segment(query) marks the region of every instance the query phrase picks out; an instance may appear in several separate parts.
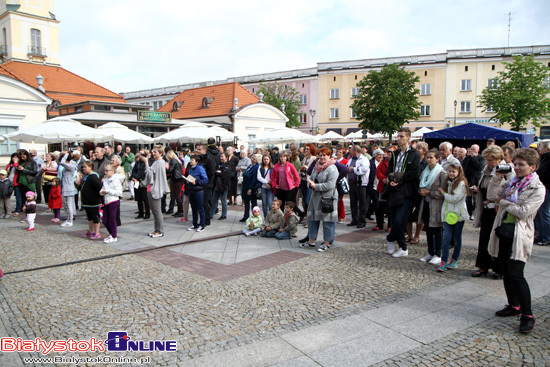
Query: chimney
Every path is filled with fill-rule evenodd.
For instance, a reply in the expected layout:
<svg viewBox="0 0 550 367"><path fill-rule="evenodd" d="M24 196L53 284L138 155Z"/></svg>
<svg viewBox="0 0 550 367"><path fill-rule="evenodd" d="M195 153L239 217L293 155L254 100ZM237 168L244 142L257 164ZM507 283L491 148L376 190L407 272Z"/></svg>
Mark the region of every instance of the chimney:
<svg viewBox="0 0 550 367"><path fill-rule="evenodd" d="M240 107L238 107L238 102L239 102L238 98L234 98L234 105L233 110L236 110Z"/></svg>
<svg viewBox="0 0 550 367"><path fill-rule="evenodd" d="M45 89L43 87L43 82L44 78L39 74L36 77L37 82L38 86L38 89L44 93L45 93Z"/></svg>

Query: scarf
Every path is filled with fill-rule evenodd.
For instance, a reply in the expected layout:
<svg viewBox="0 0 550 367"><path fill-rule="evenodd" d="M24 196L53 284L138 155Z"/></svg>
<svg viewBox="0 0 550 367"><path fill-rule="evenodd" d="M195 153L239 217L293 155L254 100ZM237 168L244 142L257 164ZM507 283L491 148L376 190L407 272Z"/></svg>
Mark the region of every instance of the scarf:
<svg viewBox="0 0 550 367"><path fill-rule="evenodd" d="M336 160L333 158L328 158L325 164L321 164L320 161L317 161L315 166L315 170L318 174L319 173L323 171L329 166L333 164L335 164Z"/></svg>
<svg viewBox="0 0 550 367"><path fill-rule="evenodd" d="M430 188L438 174L440 173L443 168L438 162L434 167L432 170L429 166L426 167L422 173L419 187L422 188Z"/></svg>
<svg viewBox="0 0 550 367"><path fill-rule="evenodd" d="M505 199L516 204L518 203L518 198L519 194L524 188L530 184L537 175L536 172L528 175L521 179L519 179L516 175L512 180L507 187L505 191Z"/></svg>

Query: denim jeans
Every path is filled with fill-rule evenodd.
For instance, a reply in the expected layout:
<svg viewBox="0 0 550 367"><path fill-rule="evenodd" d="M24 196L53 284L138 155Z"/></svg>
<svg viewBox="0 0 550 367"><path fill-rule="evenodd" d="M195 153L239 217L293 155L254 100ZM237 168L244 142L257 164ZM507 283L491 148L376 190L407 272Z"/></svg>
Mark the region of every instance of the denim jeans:
<svg viewBox="0 0 550 367"><path fill-rule="evenodd" d="M192 210L193 223L192 223L194 227L200 227L204 228L206 224L206 218L204 208L204 201L203 203L204 195L204 190L189 192L189 199ZM200 218L200 223L199 221Z"/></svg>
<svg viewBox="0 0 550 367"><path fill-rule="evenodd" d="M16 204L14 212L19 213L23 212L22 211L22 205L23 205L21 193L18 186L14 186L15 197L16 199Z"/></svg>
<svg viewBox="0 0 550 367"><path fill-rule="evenodd" d="M307 181L300 181L300 188L305 205L304 206L304 212L307 213L307 209L312 195L313 190L308 187L308 185Z"/></svg>
<svg viewBox="0 0 550 367"><path fill-rule="evenodd" d="M212 203L212 207L210 211L210 217L213 218L216 210L218 206L218 200L222 199L221 200L222 206L222 212L221 216L226 217L227 215L227 200L228 190L226 190L222 193L216 190L213 191Z"/></svg>
<svg viewBox="0 0 550 367"><path fill-rule="evenodd" d="M324 242L331 244L333 243L335 235L335 222L329 222L323 221L323 238ZM320 225L320 221L308 221L308 235L309 239L312 239L316 240L318 236L318 233Z"/></svg>
<svg viewBox="0 0 550 367"><path fill-rule="evenodd" d="M276 230L272 230L268 231L265 229L263 229L260 233L261 237L266 237L271 238L275 237L276 233L278 233L278 231Z"/></svg>
<svg viewBox="0 0 550 367"><path fill-rule="evenodd" d="M409 215L411 211L413 204L412 200L404 199L403 204L399 206L389 206L389 223L391 220L391 230L387 237L387 241L392 242L397 241L398 245L403 251L407 251L407 244L405 241L405 231L408 220Z"/></svg>
<svg viewBox="0 0 550 367"><path fill-rule="evenodd" d="M535 241L537 242L541 241L546 242L550 241L550 189L546 189L546 194L545 199L538 211L534 221L537 234Z"/></svg>
<svg viewBox="0 0 550 367"><path fill-rule="evenodd" d="M257 200L255 196L256 195L247 196L249 195L242 195L242 198L245 206L243 218L248 219L250 215L250 211L256 206L257 206Z"/></svg>
<svg viewBox="0 0 550 367"><path fill-rule="evenodd" d="M283 239L291 239L292 237L290 233L291 232L285 231L281 232L277 232L274 237L280 240Z"/></svg>
<svg viewBox="0 0 550 367"><path fill-rule="evenodd" d="M262 208L264 216L264 218L268 216L267 215L271 209L271 206L274 199L274 194L272 189L270 188L263 188L262 186L261 190L261 194Z"/></svg>
<svg viewBox="0 0 550 367"><path fill-rule="evenodd" d="M451 240L454 240L454 248L452 258L453 259L458 261L460 255L462 244L462 234L465 221L459 221L454 225L444 224L444 235L442 249L442 257L441 255L442 262L448 262L449 249Z"/></svg>

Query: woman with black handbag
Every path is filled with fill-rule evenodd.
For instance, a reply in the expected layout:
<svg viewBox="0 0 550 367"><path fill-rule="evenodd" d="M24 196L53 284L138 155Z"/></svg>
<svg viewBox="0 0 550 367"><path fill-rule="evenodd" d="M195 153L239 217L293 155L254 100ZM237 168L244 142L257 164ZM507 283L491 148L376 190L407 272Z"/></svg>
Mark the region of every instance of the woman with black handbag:
<svg viewBox="0 0 550 367"><path fill-rule="evenodd" d="M318 251L322 252L328 249L334 240L335 236L335 226L338 219L337 204L338 206L338 195L336 185L339 175L338 170L335 165L335 159L331 158L331 151L327 148L321 148L318 152L316 163L311 175L307 180L308 184L312 191L312 195L308 207L307 217L308 225L308 245L314 248L318 233L320 222L323 221L323 244L319 247Z"/></svg>
<svg viewBox="0 0 550 367"><path fill-rule="evenodd" d="M526 333L532 331L535 325L535 320L532 314L530 288L524 276L524 268L531 255L534 239L534 219L545 198L545 188L536 172L539 162L539 156L537 151L526 148L516 150L513 160L516 176L500 185L499 196L495 200L499 207L493 226L488 249L490 255L498 258L502 271L504 287L509 304L503 309L495 313L501 317L521 315L520 320L519 332ZM497 176L504 178L506 174L497 172Z"/></svg>

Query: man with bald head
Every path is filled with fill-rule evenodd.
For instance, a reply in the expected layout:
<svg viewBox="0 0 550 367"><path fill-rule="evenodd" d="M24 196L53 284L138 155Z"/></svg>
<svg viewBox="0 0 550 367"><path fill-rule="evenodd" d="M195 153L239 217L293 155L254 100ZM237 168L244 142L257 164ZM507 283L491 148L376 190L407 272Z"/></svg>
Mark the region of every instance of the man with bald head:
<svg viewBox="0 0 550 367"><path fill-rule="evenodd" d="M467 155L463 162L463 167L465 175L468 181L470 187L478 185L481 178L481 173L486 164L483 156L479 154L480 149L479 145L475 144L470 147L470 155ZM473 214L476 205L476 201L475 194L471 192L472 196L467 196L466 199L467 208L470 218L473 219Z"/></svg>

